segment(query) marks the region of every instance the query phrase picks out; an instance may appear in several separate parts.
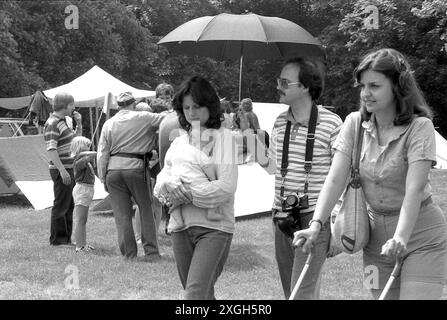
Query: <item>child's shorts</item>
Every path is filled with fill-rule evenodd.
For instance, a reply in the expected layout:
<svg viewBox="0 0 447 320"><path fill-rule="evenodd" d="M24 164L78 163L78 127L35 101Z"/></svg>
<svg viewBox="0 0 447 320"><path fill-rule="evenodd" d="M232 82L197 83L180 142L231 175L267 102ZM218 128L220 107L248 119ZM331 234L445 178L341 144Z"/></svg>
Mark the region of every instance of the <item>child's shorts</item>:
<svg viewBox="0 0 447 320"><path fill-rule="evenodd" d="M90 184L80 183L76 183L75 187L73 189L73 193L74 205L80 205L84 206L89 207L93 199L94 191L94 185Z"/></svg>

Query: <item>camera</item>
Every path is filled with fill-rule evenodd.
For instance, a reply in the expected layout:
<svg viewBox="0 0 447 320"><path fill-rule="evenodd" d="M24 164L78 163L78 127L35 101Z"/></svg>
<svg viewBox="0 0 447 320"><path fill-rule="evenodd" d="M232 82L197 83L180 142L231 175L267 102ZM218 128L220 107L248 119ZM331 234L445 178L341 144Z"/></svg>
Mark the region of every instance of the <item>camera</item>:
<svg viewBox="0 0 447 320"><path fill-rule="evenodd" d="M297 208L298 209L305 209L309 208L308 199L308 195L300 196L296 193L292 193L288 195L287 195L281 199L281 203L282 211L285 212L289 212Z"/></svg>
<svg viewBox="0 0 447 320"><path fill-rule="evenodd" d="M282 211L275 211L274 220L277 224L279 229L290 238L293 238L293 233L301 228L300 210L305 209L309 207L308 200L308 196L306 195L300 197L297 193L292 193L282 198L281 203Z"/></svg>

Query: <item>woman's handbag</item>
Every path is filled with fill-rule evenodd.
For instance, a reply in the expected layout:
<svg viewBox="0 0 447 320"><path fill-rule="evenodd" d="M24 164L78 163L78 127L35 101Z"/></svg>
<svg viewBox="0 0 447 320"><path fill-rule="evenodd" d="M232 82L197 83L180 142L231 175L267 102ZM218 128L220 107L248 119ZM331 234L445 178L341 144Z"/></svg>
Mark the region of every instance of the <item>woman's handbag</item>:
<svg viewBox="0 0 447 320"><path fill-rule="evenodd" d="M353 150L354 160L351 166L351 178L341 199L342 201L338 213L334 210L331 217L331 229L334 240L338 247L344 252L351 254L355 253L362 249L369 242L369 221L364 194L360 181L359 170L359 165L363 136L362 120L360 117L360 123L358 127L355 144Z"/></svg>

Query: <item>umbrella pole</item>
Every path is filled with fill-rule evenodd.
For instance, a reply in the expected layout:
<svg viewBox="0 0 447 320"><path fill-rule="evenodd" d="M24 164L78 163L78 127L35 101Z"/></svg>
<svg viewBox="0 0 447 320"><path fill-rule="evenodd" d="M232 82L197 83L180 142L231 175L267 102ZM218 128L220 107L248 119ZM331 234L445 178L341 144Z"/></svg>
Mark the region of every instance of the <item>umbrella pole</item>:
<svg viewBox="0 0 447 320"><path fill-rule="evenodd" d="M240 105L241 99L241 92L242 80L242 76L243 60L243 56L241 53L240 62L240 66L239 83L239 99L238 101Z"/></svg>

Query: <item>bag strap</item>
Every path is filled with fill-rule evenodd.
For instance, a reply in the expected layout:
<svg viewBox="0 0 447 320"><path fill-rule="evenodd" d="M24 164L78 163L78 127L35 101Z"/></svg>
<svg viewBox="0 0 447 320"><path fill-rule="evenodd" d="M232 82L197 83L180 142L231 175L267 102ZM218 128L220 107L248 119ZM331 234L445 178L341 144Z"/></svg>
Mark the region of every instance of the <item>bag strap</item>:
<svg viewBox="0 0 447 320"><path fill-rule="evenodd" d="M317 105L313 104L311 111L306 142L305 162L304 166L306 177L304 187L304 194L307 194L308 190L308 180L309 174L312 168L313 150L314 149L315 133L318 116L318 110ZM281 172L282 180L282 184L280 190L281 198L284 194L284 187L285 177L287 173L290 135L291 123L290 121L287 121L284 137L282 155Z"/></svg>
<svg viewBox="0 0 447 320"><path fill-rule="evenodd" d="M351 179L350 183L352 187L356 188L360 187L360 174L359 165L362 146L364 129L362 125L363 120L361 116L358 127L357 134L355 141L355 144L353 150L354 157L354 161L351 168Z"/></svg>

